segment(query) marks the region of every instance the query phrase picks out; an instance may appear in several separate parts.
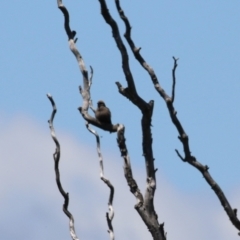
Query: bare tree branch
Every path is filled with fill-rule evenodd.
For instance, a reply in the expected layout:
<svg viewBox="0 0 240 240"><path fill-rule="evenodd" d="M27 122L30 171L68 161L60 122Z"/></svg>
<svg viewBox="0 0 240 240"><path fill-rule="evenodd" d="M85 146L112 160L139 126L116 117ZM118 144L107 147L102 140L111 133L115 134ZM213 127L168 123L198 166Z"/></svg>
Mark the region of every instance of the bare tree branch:
<svg viewBox="0 0 240 240"><path fill-rule="evenodd" d="M152 100L148 103L143 100L137 93L133 77L130 70L127 50L121 38L117 24L110 14L106 4L105 0L99 0L101 8L101 13L107 24L109 24L112 30L113 37L116 43L121 55L122 59L122 66L128 86L127 88L123 88L120 83L116 83L118 87L120 93L126 97L135 105L141 110L142 114L142 119L141 123L142 127L143 141L142 145L143 151L143 155L145 159L146 168L147 174L147 187L145 192L144 201L139 201L142 202L145 210L144 214L137 209L140 215L147 226L152 235L154 239L165 239L165 235L164 231L163 226L158 223L158 219L154 207L153 199L156 188L156 182L153 152L152 149L152 140L151 125L152 115L154 103ZM134 189L130 186L131 192ZM124 170L128 172L128 167ZM127 173L125 171L125 177Z"/></svg>
<svg viewBox="0 0 240 240"><path fill-rule="evenodd" d="M88 76L88 72L85 66L84 60L83 59L75 44L76 42L77 41L73 38L76 36L76 31L72 31L70 27L70 20L68 11L64 5L63 4L61 0L58 0L57 3L58 3L58 7L62 12L64 16L64 25L66 33L68 37L68 40L70 49L76 58L77 61L81 72L83 77L83 90L80 86L80 92L83 98L83 103L82 107L79 107L78 109L82 115L85 120L89 123L102 129L111 132L116 132L117 130L117 126L115 125L103 124L99 122L96 118L89 115L88 112L90 96L90 88L91 84L88 83L92 81L92 73L89 80ZM92 71L92 66L91 69Z"/></svg>
<svg viewBox="0 0 240 240"><path fill-rule="evenodd" d="M147 176L147 187L143 203L145 210L144 214L142 214L138 211L143 220L148 227L154 239L165 239L165 234L163 228L163 226L158 223L157 215L155 211L153 201L156 188L156 182L153 152L152 149L152 144L151 121L154 103L152 99L148 104L138 94L135 85L133 77L130 69L129 64L128 54L125 46L121 38L117 24L110 14L105 0L99 0L101 8L101 13L107 24L109 24L112 30L113 37L116 43L121 55L122 59L122 66L128 86L127 88L123 88L121 84L117 82L117 85L120 93L126 97L135 105L139 108L143 115L141 121L143 137L143 141L142 145L143 149L143 155L145 159L146 168ZM149 224L150 218L151 220Z"/></svg>
<svg viewBox="0 0 240 240"><path fill-rule="evenodd" d="M50 120L48 120L49 126L51 133L52 138L54 141L56 145L56 149L54 154L53 155L54 161L54 165L56 177L56 181L58 188L64 199L63 209L64 213L68 216L69 220L69 226L71 238L74 240L78 240L78 238L75 232L74 223L74 219L72 215L68 210L69 198L69 194L64 191L60 180L59 164L60 158L60 145L55 134L55 129L54 131L53 123L54 117L57 111L57 109L54 101L51 95L49 94L47 94L47 96L50 101L52 105L53 109Z"/></svg>
<svg viewBox="0 0 240 240"><path fill-rule="evenodd" d="M129 100L131 101L142 110L148 108L146 103L143 99L138 96L135 85L134 81L129 65L129 60L127 51L125 46L122 41L121 36L120 36L118 27L115 21L110 14L105 1L103 0L99 0L99 1L101 5L101 12L105 20L110 26L112 28L113 38L114 38L121 55L122 59L122 66L128 86L128 87L124 89L125 92L129 94ZM115 84L119 85L119 82ZM121 89L118 90L121 92Z"/></svg>
<svg viewBox="0 0 240 240"><path fill-rule="evenodd" d="M64 5L62 4L62 0L57 0L58 7L62 12L64 16L64 26L67 36L68 34L68 39L70 40L72 39L73 41L76 34L76 31L72 31L69 25L70 20L68 11ZM76 40L75 41L76 43Z"/></svg>
<svg viewBox="0 0 240 240"><path fill-rule="evenodd" d="M175 91L176 79L175 75L176 69L178 65L177 64L178 59L177 59L174 57L173 56L174 62L174 66L172 70L172 78L173 82L172 87L172 104L174 101L175 95Z"/></svg>
<svg viewBox="0 0 240 240"><path fill-rule="evenodd" d="M124 167L125 177L126 179L131 192L135 195L137 202L138 203L134 206L137 210L141 208L143 205L143 197L134 178L133 177L130 160L130 157L129 157L124 135L125 129L124 125L122 125L120 124L118 128L117 135L117 140L120 152L121 152L121 155L124 161Z"/></svg>
<svg viewBox="0 0 240 240"><path fill-rule="evenodd" d="M141 217L151 233L152 233L153 239L166 239L166 235L164 231L164 224L159 225L156 229L156 224L157 216L155 212L149 212L149 211L146 207L143 196L140 191L136 182L133 176L131 168L130 159L126 145L125 141L124 132L125 129L123 125L120 124L117 133L117 139L122 158L123 158L124 162L124 169L125 177L126 179L131 192L135 195L137 202L135 206L135 208ZM150 218L149 214L155 214L151 216Z"/></svg>
<svg viewBox="0 0 240 240"><path fill-rule="evenodd" d="M114 192L114 188L110 181L104 177L103 156L102 158L102 156L100 148L100 139L98 133L94 130L90 128L88 123L87 122L86 126L89 131L94 135L95 135L97 144L97 150L99 159L100 167L100 177L103 182L110 188L109 202L108 203L109 212L106 213L107 222L108 224L109 230L108 230L110 237L111 240L114 240L114 232L112 224L112 220L114 216L114 210L112 205L113 203Z"/></svg>
<svg viewBox="0 0 240 240"><path fill-rule="evenodd" d="M90 94L90 90L92 82L93 74L93 69L90 65L90 78L88 78L88 72L85 66L84 60L83 59L75 44L78 39L74 40L76 32L71 30L69 23L70 20L68 11L64 5L63 7L62 0L57 0L59 9L63 12L64 18L64 24L65 30L69 40L69 45L72 52L76 58L81 72L83 77L83 84L84 88L79 87L80 92L83 98L83 106L78 108L83 117L87 122L86 126L88 130L96 136L97 146L100 162L100 175L101 179L105 182L110 189L110 193L108 207L109 205L109 212L105 215L107 215L107 221L109 229L108 231L110 236L110 240L114 240L114 234L112 224L112 220L114 216L114 211L112 205L114 193L114 188L108 179L105 178L103 172L103 162L100 150L100 143L98 134L94 130L90 129L89 124L91 124L105 130L112 132L116 132L118 124L116 126L109 124L104 124L100 122L95 118L91 117L88 113L88 109L89 107L95 112L92 107L92 103Z"/></svg>
<svg viewBox="0 0 240 240"><path fill-rule="evenodd" d="M159 84L156 76L154 71L145 61L142 57L140 53L141 48L137 48L131 38L131 27L128 19L125 15L120 5L120 1L119 0L115 0L116 7L121 18L125 24L126 30L124 36L126 39L135 57L146 71L148 72L154 84L155 88L159 89L159 92L164 99L170 98L168 97L170 96L166 95L166 94Z"/></svg>
<svg viewBox="0 0 240 240"><path fill-rule="evenodd" d="M240 231L240 222L235 213L234 214L234 210L229 203L223 192L217 183L213 179L208 171L208 167L204 166L197 161L195 157L191 155L189 144L189 139L177 117L177 114L173 106L174 94L172 94L173 99L167 95L162 87L161 87L156 75L155 74L153 69L149 66L140 53L140 48L136 47L131 37L131 29L130 24L128 19L121 8L119 0L115 0L116 6L118 11L121 18L125 22L126 31L124 35L134 55L137 60L141 65L149 74L156 90L164 100L166 103L171 119L179 134L179 139L183 146L183 150L185 155L184 159L177 151L177 153L181 160L187 162L191 165L198 169L202 174L204 178L211 187L220 201L230 220L235 227ZM177 59L174 58L173 78L175 79L176 61ZM173 89L176 88L174 84Z"/></svg>

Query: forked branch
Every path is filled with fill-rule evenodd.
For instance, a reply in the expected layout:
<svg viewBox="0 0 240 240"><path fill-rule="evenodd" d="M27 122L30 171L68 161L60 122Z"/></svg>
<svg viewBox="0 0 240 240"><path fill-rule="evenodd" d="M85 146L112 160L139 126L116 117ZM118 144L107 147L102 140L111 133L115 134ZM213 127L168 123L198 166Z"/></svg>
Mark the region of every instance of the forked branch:
<svg viewBox="0 0 240 240"><path fill-rule="evenodd" d="M174 58L174 66L172 72L173 76L172 97L169 97L161 86L156 75L154 71L148 64L144 59L140 53L140 48L136 47L131 37L131 29L129 21L124 12L121 8L119 0L115 0L117 10L121 18L125 24L126 30L124 35L135 57L140 64L148 73L156 90L166 103L171 119L179 134L179 137L178 137L182 144L185 156L183 158L177 150L176 151L181 160L188 163L197 169L201 172L204 178L213 190L221 203L229 218L233 225L240 231L240 222L237 217L236 210L232 208L220 187L213 179L210 174L208 170L210 168L199 163L195 157L191 155L188 136L184 130L178 118L175 110L173 105L175 93L175 72L177 65L177 59Z"/></svg>
<svg viewBox="0 0 240 240"><path fill-rule="evenodd" d="M96 132L89 128L89 124L91 124L98 127L111 132L115 132L117 128L116 126L109 124L104 124L98 121L97 119L92 117L88 114L88 110L91 105L90 89L91 87L93 75L93 70L90 66L91 71L90 73L90 77L88 77L88 72L85 66L84 60L83 59L75 44L77 40L73 38L76 36L76 31L72 31L70 27L70 20L68 11L64 5L63 5L61 0L57 1L59 9L63 12L64 18L64 26L66 33L68 37L69 45L72 52L76 58L81 72L83 77L83 90L81 86L79 88L81 94L83 98L83 106L78 108L83 117L87 122L87 126L88 130L96 136L97 144L98 148L98 152L100 155L100 159L101 179L107 184L110 189L109 204L108 202L109 207L109 211L107 214L107 221L109 229L108 231L110 236L110 240L114 240L114 236L112 224L112 218L113 220L114 213L112 205L114 193L114 188L110 182L110 181L105 178L103 174L103 163L100 150L100 143L99 138Z"/></svg>
<svg viewBox="0 0 240 240"><path fill-rule="evenodd" d="M164 231L164 224L158 224L157 219L157 215L154 211L150 211L149 206L146 205L146 201L143 197L133 176L131 168L130 159L127 148L124 135L124 131L125 129L123 125L119 125L117 133L117 139L122 158L123 158L124 162L124 169L125 177L126 179L131 192L133 193L136 198L137 202L135 206L135 208L148 228L152 235L154 240L161 239L167 240L166 239L166 234Z"/></svg>
<svg viewBox="0 0 240 240"><path fill-rule="evenodd" d="M109 24L111 28L113 37L115 41L122 58L122 66L123 70L128 86L127 88L123 88L121 84L117 83L118 88L120 93L126 97L135 105L139 108L142 113L142 118L141 122L143 138L142 146L143 150L143 155L145 159L146 170L147 174L147 187L145 192L144 199L142 202L145 210L144 215L138 211L143 220L148 227L154 239L165 239L165 234L163 229L163 225L158 224L157 214L156 214L153 201L156 188L156 178L155 174L156 170L154 166L154 160L152 148L152 141L151 124L153 108L154 104L153 100L149 101L148 103L139 96L137 92L132 74L129 65L128 53L120 35L117 23L112 17L109 11L105 0L99 0L101 8L101 12L103 17L107 24ZM151 223L148 223L149 219L151 219Z"/></svg>
<svg viewBox="0 0 240 240"><path fill-rule="evenodd" d="M175 92L176 78L175 74L177 66L178 66L177 63L178 59L177 59L174 57L173 56L174 64L172 71L172 81L173 79L172 88L172 103L174 102L175 96Z"/></svg>
<svg viewBox="0 0 240 240"><path fill-rule="evenodd" d="M118 126L114 125L102 124L96 118L89 115L88 111L89 107L90 95L90 83L92 79L88 77L88 72L85 66L85 64L83 58L77 48L75 44L76 42L75 35L76 37L76 31L71 30L70 25L70 19L69 14L67 9L63 4L61 0L58 0L57 3L58 3L58 7L62 12L64 16L64 26L68 39L70 49L76 58L78 64L83 77L83 88L80 87L80 92L83 98L83 102L82 107L78 108L83 117L87 122L104 130L111 132L116 132Z"/></svg>

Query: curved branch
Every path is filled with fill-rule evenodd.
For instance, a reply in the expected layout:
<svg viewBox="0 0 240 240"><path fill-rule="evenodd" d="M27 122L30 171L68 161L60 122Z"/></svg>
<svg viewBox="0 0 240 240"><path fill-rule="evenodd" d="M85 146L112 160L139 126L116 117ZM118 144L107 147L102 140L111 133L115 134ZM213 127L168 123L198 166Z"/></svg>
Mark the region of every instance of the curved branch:
<svg viewBox="0 0 240 240"><path fill-rule="evenodd" d="M99 136L96 131L90 128L88 123L87 122L86 126L89 131L96 137L97 146L97 150L99 159L100 167L100 177L103 182L110 188L109 202L108 203L109 212L106 213L107 222L108 224L109 230L108 230L110 237L111 240L114 240L114 232L112 224L112 220L114 216L113 202L114 194L114 188L110 181L104 177L103 156L102 158L102 156L100 148L100 140Z"/></svg>
<svg viewBox="0 0 240 240"><path fill-rule="evenodd" d="M88 81L88 86L84 89L82 89L80 85L79 90L79 91L83 98L83 105L80 107L78 109L83 118L90 124L91 124L103 130L111 132L110 133L118 131L117 130L118 124L114 125L108 124L103 123L98 121L96 118L89 115L88 110L90 108L92 108L91 104L90 89L91 83L90 85Z"/></svg>
<svg viewBox="0 0 240 240"><path fill-rule="evenodd" d="M131 90L132 93L136 96L137 96L136 88L135 85L130 68L129 67L129 60L127 51L125 46L122 41L120 36L118 27L115 21L111 16L108 9L106 4L105 1L103 1L99 0L99 1L101 5L101 12L106 22L110 25L112 29L113 37L115 40L118 48L121 54L122 58L122 66L128 85L128 86Z"/></svg>
<svg viewBox="0 0 240 240"><path fill-rule="evenodd" d="M154 239L165 239L164 231L161 232L160 227L164 225L159 225L156 212L155 213L154 205L153 201L156 188L156 179L155 174L156 170L154 166L154 160L152 148L152 144L151 121L154 103L152 100L148 103L141 98L138 94L136 90L134 80L131 73L129 65L128 54L125 46L121 38L118 27L115 21L110 14L105 0L99 0L101 8L101 13L107 24L109 24L112 30L113 37L116 43L121 55L122 59L122 66L128 86L127 88L123 88L120 83L116 83L118 87L120 93L126 97L135 105L141 110L142 114L142 118L141 122L143 138L142 147L143 151L143 155L145 159L146 170L147 174L147 187L144 198L143 205L145 209L145 214L143 215L140 214L144 221L148 227ZM146 218L150 218L154 219L149 226L147 222L150 220Z"/></svg>
<svg viewBox="0 0 240 240"><path fill-rule="evenodd" d="M66 33L68 36L69 40L72 39L72 41L73 39L76 43L77 39L75 41L74 38L76 34L76 31L72 31L69 24L70 20L68 11L62 3L62 0L57 0L58 6L58 7L62 12L64 16L64 26Z"/></svg>
<svg viewBox="0 0 240 240"><path fill-rule="evenodd" d="M136 209L138 209L142 207L144 202L143 197L134 178L133 177L131 166L130 159L125 141L126 140L124 135L125 129L124 125L122 125L120 124L118 128L117 135L117 140L120 152L121 152L121 155L124 161L124 167L125 177L126 179L131 192L135 195L137 202L137 203L135 206Z"/></svg>
<svg viewBox="0 0 240 240"><path fill-rule="evenodd" d="M105 0L99 0L101 7L101 13L107 24L109 24L112 30L113 37L115 41L121 55L122 61L122 68L128 85L129 86L123 90L128 94L128 99L131 101L142 111L147 108L147 104L146 103L137 93L134 81L129 65L129 59L127 51L125 46L121 38L117 24L110 14L106 4ZM120 88L119 91L121 93L123 92Z"/></svg>
<svg viewBox="0 0 240 240"><path fill-rule="evenodd" d="M63 5L61 0L57 1L59 9L63 12L64 18L64 25L66 33L68 37L69 45L70 49L76 58L81 72L83 77L83 89L79 86L79 90L83 98L83 106L78 108L78 109L83 117L87 122L87 126L88 130L92 132L96 136L99 150L100 152L100 146L99 139L98 135L94 131L90 129L88 124L91 124L100 128L114 133L117 129L117 125L105 124L101 123L95 118L89 115L88 112L89 107L92 107L91 104L90 90L92 82L93 74L93 69L90 65L91 72L90 73L90 77L88 77L88 72L85 66L84 60L83 59L75 44L78 39L74 39L75 35L76 35L76 31L72 31L69 24L70 20L68 11L64 5ZM100 165L102 170L101 173L101 179L107 184L110 189L109 206L109 213L107 213L107 221L109 229L110 239L113 240L114 236L112 224L111 222L113 218L114 214L112 205L114 193L114 189L110 182L104 178L103 173L103 168L102 157L100 160Z"/></svg>
<svg viewBox="0 0 240 240"><path fill-rule="evenodd" d="M131 27L128 19L125 15L120 5L120 1L119 0L115 0L116 7L120 16L123 21L125 25L126 29L124 36L126 39L135 57L142 66L149 74L155 87L156 88L160 91L159 92L164 99L170 98L169 97L161 87L159 84L157 77L155 74L154 70L151 68L143 58L140 53L141 48L137 48L131 38Z"/></svg>
<svg viewBox="0 0 240 240"><path fill-rule="evenodd" d="M65 192L62 186L60 179L59 165L60 157L60 145L56 137L55 132L53 125L53 123L54 117L57 111L57 109L54 101L51 95L49 94L47 94L47 96L50 101L52 105L53 109L50 119L48 120L49 126L51 133L52 138L54 141L56 145L56 149L54 154L53 155L54 161L54 165L56 177L56 181L58 188L64 199L63 209L64 213L68 216L69 220L69 226L71 238L74 240L78 240L78 238L75 232L74 223L74 219L72 215L68 210L69 198L69 194Z"/></svg>
<svg viewBox="0 0 240 240"><path fill-rule="evenodd" d="M149 74L153 83L155 88L160 95L166 103L171 119L179 134L179 139L183 145L183 149L185 156L184 158L180 155L178 151L176 151L181 160L188 163L193 166L201 172L204 178L211 187L215 193L222 205L230 220L235 227L240 231L240 222L237 217L235 209L232 208L220 187L213 179L208 171L208 167L203 165L197 161L195 157L191 155L189 143L189 139L182 126L178 118L175 110L173 104L174 99L175 79L175 72L177 65L177 59L173 58L174 60L174 65L172 73L173 77L172 98L169 97L161 86L153 69L149 66L140 53L140 48L136 47L131 37L131 29L130 24L128 19L121 8L119 0L115 0L116 6L120 16L124 23L126 28L125 37L134 55L137 60L141 65Z"/></svg>
<svg viewBox="0 0 240 240"><path fill-rule="evenodd" d="M106 131L112 132L116 132L117 130L117 125L113 125L105 124L100 123L95 117L91 117L88 112L90 99L90 88L93 74L92 67L91 68L91 75L89 80L88 73L83 58L77 48L75 44L77 40L73 38L76 36L76 31L72 31L70 27L70 19L69 14L67 8L63 5L62 0L57 0L58 6L58 7L62 12L64 16L64 25L66 33L68 37L69 46L77 61L81 72L83 77L83 89L79 86L80 92L83 98L83 102L82 107L79 107L78 109L85 120L89 123L102 129Z"/></svg>
<svg viewBox="0 0 240 240"><path fill-rule="evenodd" d="M136 198L137 202L135 206L135 208L148 228L152 235L154 240L166 240L166 235L164 231L164 224L159 225L158 221L158 217L154 210L150 211L149 207L146 203L146 195L144 199L133 176L130 162L130 158L128 154L128 152L125 141L126 140L124 134L125 129L124 125L120 124L118 128L117 135L117 140L120 152L122 157L124 161L124 169L125 177L129 186L130 190ZM150 178L149 181L148 185L152 183ZM150 188L149 189L151 192Z"/></svg>
<svg viewBox="0 0 240 240"><path fill-rule="evenodd" d="M120 83L116 83L118 87L120 93L126 97L131 101L141 110L142 114L142 119L143 145L143 155L145 158L147 169L147 174L148 178L152 178L155 182L155 171L153 161L152 145L151 128L151 121L154 103L153 105L153 99L148 103L138 96L137 92L135 87L134 80L130 71L127 51L122 41L117 24L110 14L106 4L105 0L99 0L101 7L101 12L105 20L110 26L112 30L113 37L117 45L122 57L122 65L125 76L128 84L128 88L123 88Z"/></svg>

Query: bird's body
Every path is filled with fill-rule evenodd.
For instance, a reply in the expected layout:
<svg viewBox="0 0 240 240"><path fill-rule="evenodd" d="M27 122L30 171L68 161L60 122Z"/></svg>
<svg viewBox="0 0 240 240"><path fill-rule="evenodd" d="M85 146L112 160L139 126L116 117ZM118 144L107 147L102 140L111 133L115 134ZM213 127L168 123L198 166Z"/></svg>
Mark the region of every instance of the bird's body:
<svg viewBox="0 0 240 240"><path fill-rule="evenodd" d="M98 101L98 107L95 112L95 116L98 121L104 124L112 124L111 119L111 113L109 109L108 109L103 101Z"/></svg>

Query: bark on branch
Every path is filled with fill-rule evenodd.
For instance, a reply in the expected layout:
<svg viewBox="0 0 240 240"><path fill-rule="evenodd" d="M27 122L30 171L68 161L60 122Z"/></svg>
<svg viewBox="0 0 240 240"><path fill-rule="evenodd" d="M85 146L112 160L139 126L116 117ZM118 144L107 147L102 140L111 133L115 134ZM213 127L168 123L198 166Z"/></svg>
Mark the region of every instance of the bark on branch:
<svg viewBox="0 0 240 240"><path fill-rule="evenodd" d="M175 110L173 105L175 93L175 73L177 66L177 59L174 58L174 65L172 73L173 78L172 97L169 97L161 86L156 75L154 71L148 64L144 59L140 53L140 48L136 47L131 37L131 27L128 19L121 8L119 0L115 0L117 10L121 18L125 24L126 30L124 35L135 57L140 64L148 73L156 90L165 102L169 112L171 119L179 134L179 137L178 137L182 144L184 153L184 157L180 155L180 153L176 150L177 154L183 162L187 162L201 172L204 178L211 187L215 193L223 207L230 220L235 227L240 231L240 222L238 218L237 219L236 209L233 209L227 199L220 187L213 179L208 171L209 167L203 165L193 156L191 154L189 143L189 139L182 125L177 116L177 112Z"/></svg>
<svg viewBox="0 0 240 240"><path fill-rule="evenodd" d="M85 64L83 58L77 48L75 44L77 40L76 38L75 40L76 32L77 31L72 31L70 27L70 19L69 14L67 9L63 4L61 0L58 0L57 3L58 3L58 7L62 12L64 16L64 26L68 39L70 49L76 58L77 61L81 72L83 77L83 88L79 86L80 92L83 98L83 102L82 107L79 107L78 109L83 117L88 123L98 127L106 131L112 132L116 132L117 128L117 125L102 124L102 123L98 121L95 117L93 117L88 113L90 98L90 89L91 81L88 76L88 72L85 66Z"/></svg>
<svg viewBox="0 0 240 240"><path fill-rule="evenodd" d="M51 95L49 94L47 94L47 96L50 101L52 105L53 109L50 119L49 121L48 119L49 126L51 133L52 138L56 145L56 149L54 154L53 155L54 161L54 165L56 177L56 181L58 188L64 199L63 209L64 213L68 216L69 220L69 226L71 238L74 240L78 240L78 238L75 232L74 223L74 219L72 215L68 210L69 198L69 194L65 192L62 186L60 179L59 165L60 157L60 145L56 136L53 124L54 117L57 111L57 109L54 101Z"/></svg>
<svg viewBox="0 0 240 240"><path fill-rule="evenodd" d="M70 49L76 58L81 72L83 77L83 90L81 86L79 88L81 94L83 98L83 106L78 108L83 117L87 122L86 127L87 125L88 130L95 135L97 143L97 148L99 156L100 162L100 177L110 189L109 202L108 201L109 211L106 215L107 222L109 229L110 240L114 240L114 235L112 223L112 220L114 216L114 213L112 205L114 193L114 188L108 179L105 178L103 172L103 162L100 150L100 142L98 134L88 126L91 124L100 128L107 131L114 132L117 130L117 126L110 124L104 124L100 122L95 118L89 115L88 112L89 107L92 107L91 104L90 88L92 83L93 71L92 67L90 67L91 70L90 77L88 77L88 72L85 66L84 60L83 59L75 44L77 40L73 38L76 36L76 31L72 31L70 27L70 20L68 11L64 5L63 5L61 0L57 1L59 9L63 12L64 18L64 27L68 38Z"/></svg>
<svg viewBox="0 0 240 240"><path fill-rule="evenodd" d="M152 144L151 121L154 103L153 100L149 101L148 103L141 98L138 94L135 85L133 77L129 65L129 60L127 51L125 46L121 38L117 24L110 14L105 0L99 0L101 8L101 12L103 17L107 24L109 24L112 30L113 37L115 41L121 55L122 61L122 67L128 86L127 88L122 87L122 85L118 82L116 83L118 87L119 92L124 96L129 99L132 103L138 107L142 113L142 118L141 122L143 138L142 147L145 160L147 176L147 190L146 188L144 199L139 202L142 203L142 207L146 211L142 212L137 209L140 215L147 226L152 235L154 239L166 239L165 232L164 234L163 223L161 226L158 222L157 214L156 214L153 201L156 188L156 179L155 174L156 170L154 166L154 160L152 148ZM135 187L135 183L134 183L130 183L127 177L126 178L131 190L131 191L135 192L134 187L131 187L131 184ZM129 173L128 168L125 168L125 176ZM118 132L119 135L119 129Z"/></svg>
<svg viewBox="0 0 240 240"><path fill-rule="evenodd" d="M109 203L108 201L109 212L106 213L107 223L109 228L108 232L111 240L114 240L114 232L112 224L112 222L114 215L113 203L114 193L114 188L110 181L106 178L104 176L104 172L103 159L100 148L100 139L98 133L94 130L90 128L88 123L87 122L86 126L89 131L96 137L97 149L99 159L100 169L100 177L103 182L110 188Z"/></svg>
<svg viewBox="0 0 240 240"><path fill-rule="evenodd" d="M150 207L146 205L146 195L144 199L133 176L131 168L130 159L125 141L124 132L125 129L123 125L120 124L118 128L117 135L117 139L122 158L124 159L124 169L125 177L126 179L131 192L133 193L136 198L137 202L135 206L135 208L148 228L148 229L151 233L153 237L153 239L166 239L166 235L164 231L164 224L159 224L157 220L157 215Z"/></svg>

